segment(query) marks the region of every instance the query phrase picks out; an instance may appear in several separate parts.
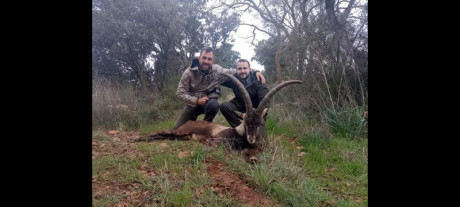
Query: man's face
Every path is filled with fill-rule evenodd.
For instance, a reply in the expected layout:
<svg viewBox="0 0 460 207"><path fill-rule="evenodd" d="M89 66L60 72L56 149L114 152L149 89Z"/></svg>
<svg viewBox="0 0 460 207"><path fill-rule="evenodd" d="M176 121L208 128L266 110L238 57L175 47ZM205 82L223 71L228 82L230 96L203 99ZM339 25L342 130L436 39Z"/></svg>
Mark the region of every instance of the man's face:
<svg viewBox="0 0 460 207"><path fill-rule="evenodd" d="M206 53L208 52L204 51L200 54L199 61L201 68L201 69L206 70L210 70L212 67L213 62L214 64L214 56L213 52Z"/></svg>
<svg viewBox="0 0 460 207"><path fill-rule="evenodd" d="M250 71L250 68L247 62L239 62L237 63L237 67L236 71L238 76L242 79L246 78L248 75Z"/></svg>

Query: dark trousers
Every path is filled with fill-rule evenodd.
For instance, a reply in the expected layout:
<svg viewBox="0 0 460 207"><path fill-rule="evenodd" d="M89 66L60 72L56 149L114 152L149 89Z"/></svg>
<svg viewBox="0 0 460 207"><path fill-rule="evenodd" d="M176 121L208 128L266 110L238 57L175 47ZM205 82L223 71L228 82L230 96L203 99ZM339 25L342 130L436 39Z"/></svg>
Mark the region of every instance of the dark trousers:
<svg viewBox="0 0 460 207"><path fill-rule="evenodd" d="M220 107L219 107L222 114L228 122L232 128L234 128L241 124L241 121L238 115L235 114L234 111L237 111L245 113L245 107L244 107L240 104L237 102L232 101L228 102L225 102L220 105Z"/></svg>
<svg viewBox="0 0 460 207"><path fill-rule="evenodd" d="M205 105L199 105L196 107L192 107L188 105L185 106L182 112L173 129L177 129L188 121L191 120L195 121L199 115L204 113L205 114L204 121L212 122L214 118L217 114L219 110L219 104L217 100L218 99L209 99L206 103Z"/></svg>
<svg viewBox="0 0 460 207"><path fill-rule="evenodd" d="M239 117L234 111L238 111L243 113L247 112L245 111L246 107L237 102L232 100L233 101L222 103L219 108L222 114L228 122L232 128L234 128L241 124L241 120ZM259 130L258 134L262 136L263 138L265 129L265 122L259 129ZM266 121L267 116L267 112L264 116L264 120Z"/></svg>

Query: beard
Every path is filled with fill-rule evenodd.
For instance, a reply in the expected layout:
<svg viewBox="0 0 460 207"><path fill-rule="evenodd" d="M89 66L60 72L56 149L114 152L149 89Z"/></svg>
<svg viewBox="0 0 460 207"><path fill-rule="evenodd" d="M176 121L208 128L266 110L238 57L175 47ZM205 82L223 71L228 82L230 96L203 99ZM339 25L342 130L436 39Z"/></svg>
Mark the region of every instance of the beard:
<svg viewBox="0 0 460 207"><path fill-rule="evenodd" d="M248 74L246 73L242 73L238 75L240 79L244 79L248 77Z"/></svg>
<svg viewBox="0 0 460 207"><path fill-rule="evenodd" d="M211 64L203 63L204 64L200 64L200 69L205 70L211 70L212 66Z"/></svg>

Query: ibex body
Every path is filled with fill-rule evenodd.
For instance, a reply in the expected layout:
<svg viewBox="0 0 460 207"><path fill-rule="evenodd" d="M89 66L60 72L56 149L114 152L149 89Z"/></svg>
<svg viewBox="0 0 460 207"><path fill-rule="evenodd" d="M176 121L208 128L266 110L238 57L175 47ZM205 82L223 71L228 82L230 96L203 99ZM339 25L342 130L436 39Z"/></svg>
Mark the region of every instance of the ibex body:
<svg viewBox="0 0 460 207"><path fill-rule="evenodd" d="M214 146L226 140L231 141L236 141L232 144L241 144L241 142L245 137L245 132L243 128L239 127L233 128L205 121L189 121L177 129L169 131L165 131L159 132L149 136L143 137L136 139L136 141L151 141L159 139L165 139L188 140L196 140L207 143Z"/></svg>
<svg viewBox="0 0 460 207"><path fill-rule="evenodd" d="M138 138L134 141L150 141L158 139L171 139L188 140L193 139L201 141L212 142L212 140L219 142L225 140L231 140L233 144L247 144L254 145L259 136L259 127L264 124L264 116L267 111L270 98L278 91L282 88L288 85L302 83L298 80L292 80L281 83L270 90L262 100L256 110L253 108L251 100L244 86L234 76L226 74L221 74L231 79L237 86L242 93L245 101L246 113L234 112L237 114L243 119L242 123L238 126L234 128L228 127L214 123L203 121L189 121L177 129L169 131L158 132L158 133L145 137Z"/></svg>

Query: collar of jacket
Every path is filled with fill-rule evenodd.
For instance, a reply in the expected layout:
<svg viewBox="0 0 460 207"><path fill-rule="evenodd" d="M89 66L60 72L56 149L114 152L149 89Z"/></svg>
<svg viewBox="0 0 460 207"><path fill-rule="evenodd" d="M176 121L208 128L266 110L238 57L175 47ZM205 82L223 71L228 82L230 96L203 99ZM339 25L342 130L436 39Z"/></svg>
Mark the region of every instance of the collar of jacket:
<svg viewBox="0 0 460 207"><path fill-rule="evenodd" d="M246 84L244 84L236 73L234 75L239 81L240 79L241 84L242 82L245 87L246 88L250 87L255 81L255 78L257 77L254 77L252 72L250 71L248 74L247 78L246 79Z"/></svg>

